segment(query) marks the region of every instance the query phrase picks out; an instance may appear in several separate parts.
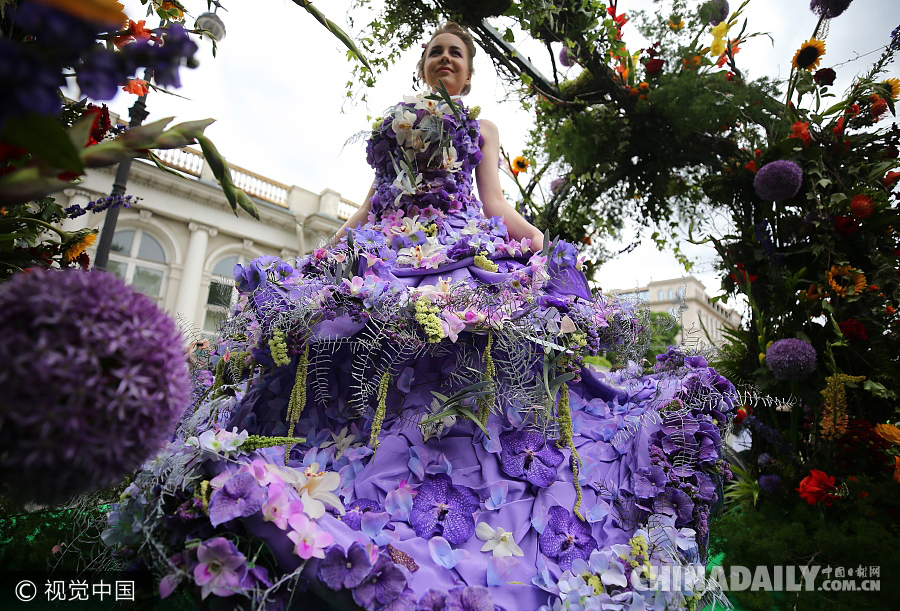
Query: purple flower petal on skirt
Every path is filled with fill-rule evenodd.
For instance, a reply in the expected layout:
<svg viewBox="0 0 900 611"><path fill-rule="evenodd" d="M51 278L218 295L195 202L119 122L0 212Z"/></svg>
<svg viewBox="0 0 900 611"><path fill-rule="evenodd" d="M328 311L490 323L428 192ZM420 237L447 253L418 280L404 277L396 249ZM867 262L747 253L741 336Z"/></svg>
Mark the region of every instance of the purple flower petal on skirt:
<svg viewBox="0 0 900 611"><path fill-rule="evenodd" d="M444 611L446 608L447 593L445 592L433 589L428 589L419 601L415 611Z"/></svg>
<svg viewBox="0 0 900 611"><path fill-rule="evenodd" d="M536 432L514 431L505 433L500 436L501 450L501 464L503 471L512 477L523 478L532 484L541 487L548 487L556 480L557 469L564 459L563 453L547 440L542 434Z"/></svg>
<svg viewBox="0 0 900 611"><path fill-rule="evenodd" d="M359 531L361 527L361 521L363 514L370 512L379 512L383 511L378 502L365 498L360 498L346 505L345 510L345 514L340 519L346 523L351 529Z"/></svg>
<svg viewBox="0 0 900 611"><path fill-rule="evenodd" d="M353 588L359 585L367 576L371 570L372 566L369 555L363 546L358 542L353 542L346 554L340 545L334 545L329 548L318 570L318 577L325 585L333 590L339 590L343 588Z"/></svg>
<svg viewBox="0 0 900 611"><path fill-rule="evenodd" d="M468 587L459 587L451 589L448 593L447 600L447 611L494 611L494 603L488 588L479 586L472 586Z"/></svg>
<svg viewBox="0 0 900 611"><path fill-rule="evenodd" d="M371 611L392 601L400 595L406 587L407 583L406 577L403 573L390 559L387 555L381 554L378 558L367 577L356 587L352 591L352 596L355 602L367 610Z"/></svg>
<svg viewBox="0 0 900 611"><path fill-rule="evenodd" d="M430 538L436 535L440 535L453 545L459 545L469 540L474 533L475 527L473 514L479 507L479 497L470 487L452 484L450 476L442 473L427 476L417 490L409 520L419 538Z"/></svg>
<svg viewBox="0 0 900 611"><path fill-rule="evenodd" d="M539 540L540 549L543 554L551 558L556 558L559 566L564 570L570 569L573 561L577 558L587 560L594 549L598 549L598 545L591 535L591 525L580 520L561 506L555 505L549 509L550 518Z"/></svg>
<svg viewBox="0 0 900 611"><path fill-rule="evenodd" d="M268 497L267 489L260 485L252 474L244 472L234 475L225 482L223 488L216 490L210 498L209 513L212 526L217 526L232 519L248 516L258 512Z"/></svg>

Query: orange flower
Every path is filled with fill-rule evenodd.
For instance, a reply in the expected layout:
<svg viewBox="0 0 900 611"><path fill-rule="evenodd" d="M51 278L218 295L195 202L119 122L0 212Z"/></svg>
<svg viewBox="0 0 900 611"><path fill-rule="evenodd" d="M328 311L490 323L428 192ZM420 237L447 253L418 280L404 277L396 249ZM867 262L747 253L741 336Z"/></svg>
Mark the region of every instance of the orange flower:
<svg viewBox="0 0 900 611"><path fill-rule="evenodd" d="M699 55L696 55L689 59L683 59L683 67L685 70L690 69L695 69L702 65L703 58Z"/></svg>
<svg viewBox="0 0 900 611"><path fill-rule="evenodd" d="M174 2L170 1L166 1L162 3L161 8L162 10L170 12L174 10L176 14L172 17L177 20L182 20L184 15L183 10Z"/></svg>
<svg viewBox="0 0 900 611"><path fill-rule="evenodd" d="M116 46L120 48L132 41L136 39L152 38L152 31L145 27L145 20L141 20L137 22L128 19L128 25L123 34L113 39Z"/></svg>
<svg viewBox="0 0 900 611"><path fill-rule="evenodd" d="M820 299L824 296L820 293L816 284L811 284L808 289L806 295L807 299L811 301Z"/></svg>
<svg viewBox="0 0 900 611"><path fill-rule="evenodd" d="M138 78L131 78L123 88L123 91L140 96L148 95L149 89L147 82Z"/></svg>
<svg viewBox="0 0 900 611"><path fill-rule="evenodd" d="M883 97L877 96L872 96L872 100L871 115L874 121L879 121L886 112L888 108L887 101Z"/></svg>
<svg viewBox="0 0 900 611"><path fill-rule="evenodd" d="M840 117L832 131L837 136L842 136L844 132L844 125L845 121L844 117Z"/></svg>
<svg viewBox="0 0 900 611"><path fill-rule="evenodd" d="M895 469L893 474L893 478L895 482L900 483L900 456L895 456Z"/></svg>
<svg viewBox="0 0 900 611"><path fill-rule="evenodd" d="M811 140L811 137L808 130L809 124L808 122L795 122L792 127L792 132L789 138L796 138L802 140L805 146L810 144Z"/></svg>
<svg viewBox="0 0 900 611"><path fill-rule="evenodd" d="M716 64L717 67L721 67L727 62L728 58L728 53L722 53L718 60ZM735 43L731 45L731 53L732 57L738 53L740 49L738 44Z"/></svg>
<svg viewBox="0 0 900 611"><path fill-rule="evenodd" d="M892 189L900 177L900 171L891 171L886 174L882 179L882 183L888 190Z"/></svg>
<svg viewBox="0 0 900 611"><path fill-rule="evenodd" d="M639 88L643 91L647 91L649 88L649 84L646 82L642 82L639 84Z"/></svg>
<svg viewBox="0 0 900 611"><path fill-rule="evenodd" d="M860 113L860 108L859 104L854 104L846 109L844 113L851 117L855 117Z"/></svg>
<svg viewBox="0 0 900 611"><path fill-rule="evenodd" d="M885 313L887 313L889 315L893 315L895 311L895 309L893 306L889 305L885 307Z"/></svg>

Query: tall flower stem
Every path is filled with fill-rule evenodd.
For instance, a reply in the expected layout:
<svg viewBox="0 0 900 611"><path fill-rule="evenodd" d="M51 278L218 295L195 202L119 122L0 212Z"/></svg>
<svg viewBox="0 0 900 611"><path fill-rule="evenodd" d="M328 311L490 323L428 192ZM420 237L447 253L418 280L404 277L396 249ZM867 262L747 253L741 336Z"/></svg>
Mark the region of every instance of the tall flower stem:
<svg viewBox="0 0 900 611"><path fill-rule="evenodd" d="M294 387L293 387L287 410L288 424L288 438L293 438L295 427L306 404L306 397L307 391L306 387L309 357L309 340L305 342L304 350L298 362L297 370ZM286 446L285 455L285 463L287 464L290 450L290 446Z"/></svg>
<svg viewBox="0 0 900 611"><path fill-rule="evenodd" d="M391 380L391 376L389 371L385 371L380 381L378 397L378 403L370 434L369 445L373 449L373 453L376 452L379 445L379 439L378 439L386 412L386 399Z"/></svg>

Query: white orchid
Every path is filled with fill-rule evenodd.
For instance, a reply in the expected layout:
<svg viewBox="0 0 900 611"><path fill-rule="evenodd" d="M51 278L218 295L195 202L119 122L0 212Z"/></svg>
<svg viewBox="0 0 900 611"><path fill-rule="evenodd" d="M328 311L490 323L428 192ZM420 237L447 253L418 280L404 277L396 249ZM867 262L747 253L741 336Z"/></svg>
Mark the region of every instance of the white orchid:
<svg viewBox="0 0 900 611"><path fill-rule="evenodd" d="M443 149L443 169L452 173L459 171L463 163L458 158L458 154L455 147L451 146Z"/></svg>
<svg viewBox="0 0 900 611"><path fill-rule="evenodd" d="M399 106L395 111L391 126L396 135L398 143L402 146L411 136L412 129L417 117L415 112Z"/></svg>
<svg viewBox="0 0 900 611"><path fill-rule="evenodd" d="M417 287L416 291L419 295L428 299L433 302L440 300L444 301L448 301L451 295L452 277L450 276L443 278L439 277L438 282L433 285L428 285Z"/></svg>
<svg viewBox="0 0 900 611"><path fill-rule="evenodd" d="M431 267L436 268L439 263L445 258L442 251L442 246L435 237L428 237L425 243L408 248L399 249L397 259L398 263L413 265L417 267Z"/></svg>
<svg viewBox="0 0 900 611"><path fill-rule="evenodd" d="M284 481L293 486L299 495L303 505L303 512L312 519L317 519L324 515L326 504L337 509L342 516L345 512L344 507L337 495L332 492L340 487L341 482L339 473L319 471L319 463L313 463L303 471L296 469L280 469Z"/></svg>
<svg viewBox="0 0 900 611"><path fill-rule="evenodd" d="M238 434L236 426L231 432L224 429L215 430L211 429L204 432L199 437L195 436L189 437L186 442L188 445L216 455L226 455L239 452L240 447L248 437L249 433L245 430Z"/></svg>
<svg viewBox="0 0 900 611"><path fill-rule="evenodd" d="M476 528L476 536L485 543L481 549L481 552L492 551L494 557L524 556L523 550L516 544L513 533L505 530L501 527L494 529L485 522L480 522Z"/></svg>

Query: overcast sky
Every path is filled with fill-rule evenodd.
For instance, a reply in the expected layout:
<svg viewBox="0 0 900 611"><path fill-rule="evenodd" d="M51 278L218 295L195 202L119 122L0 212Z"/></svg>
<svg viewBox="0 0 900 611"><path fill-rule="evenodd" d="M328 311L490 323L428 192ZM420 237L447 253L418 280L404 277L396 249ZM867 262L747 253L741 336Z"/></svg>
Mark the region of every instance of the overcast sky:
<svg viewBox="0 0 900 611"><path fill-rule="evenodd" d="M373 177L365 161L363 142L343 147L345 140L368 126L367 115L376 115L412 90L412 79L418 52L413 50L379 80L377 87L370 91L368 107L345 104L345 86L351 67L339 42L302 9L289 0L222 0L227 35L213 59L210 46L204 43L198 55L200 68L182 71L183 88L174 91L185 99L153 92L148 98L149 121L170 115L182 120L212 117L218 120L206 131L230 162L284 183L297 185L315 192L331 187L355 202L363 198ZM786 79L795 50L812 34L817 17L808 10L809 0L752 0L745 12L750 21L748 31L770 32L776 43L760 36L745 45L735 59L750 78L766 75ZM822 66L835 66L839 77L835 89L844 90L854 74L865 69L889 40L890 32L900 24L900 0L854 0L845 14L831 22ZM482 116L497 123L504 148L513 156L523 149L533 118L514 101L500 102L507 95L484 51L476 54L473 90L465 102L482 107ZM627 288L682 275L682 270L669 253L659 253L647 238L638 249L604 266L598 275L604 289ZM699 261L698 275L712 295L718 293L718 282L711 270L711 249L695 247L685 250ZM349 33L346 15L351 0L321 0L315 5ZM543 47L524 44L518 48L549 74L549 61ZM632 52L646 45L631 25L622 32ZM619 0L619 12L654 7L649 0ZM109 105L124 116L135 97L122 93ZM131 19L142 19L145 10L138 0L122 0ZM205 11L206 0L182 0L195 17ZM896 62L887 76L900 76ZM503 182L508 194L515 191L514 184ZM147 25L154 28L158 20L151 16ZM622 245L609 244L614 251ZM357 26L365 22L356 16ZM625 244L635 238L626 235ZM732 0L732 10L740 3Z"/></svg>

